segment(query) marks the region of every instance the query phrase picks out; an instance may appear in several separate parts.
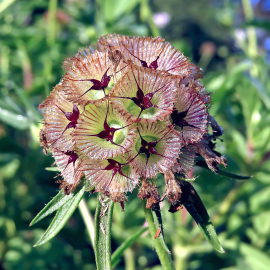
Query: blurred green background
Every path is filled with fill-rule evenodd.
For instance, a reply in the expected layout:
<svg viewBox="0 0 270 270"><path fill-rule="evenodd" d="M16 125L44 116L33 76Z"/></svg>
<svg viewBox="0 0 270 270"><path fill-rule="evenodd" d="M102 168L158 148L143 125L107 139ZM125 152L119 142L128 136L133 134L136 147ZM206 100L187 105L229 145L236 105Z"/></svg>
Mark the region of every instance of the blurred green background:
<svg viewBox="0 0 270 270"><path fill-rule="evenodd" d="M110 33L141 36L162 36L183 52L194 63L204 69L204 82L207 90L212 93L212 104L210 112L224 129L223 142L217 142L217 150L228 158L228 171L244 175L255 175L248 181L237 181L219 176L199 168L194 168L194 175L199 176L194 185L208 210L226 253L222 254L215 252L203 237L185 209L174 214L169 213L167 201L162 205L165 239L172 252L177 270L218 270L270 270L270 122L270 82L269 77L270 65L270 0L264 0L165 0L48 0L0 0L0 269L13 270L77 269L88 270L96 269L93 249L78 209L61 232L51 241L39 247L32 247L48 226L53 217L48 217L31 228L29 223L51 198L57 194L56 173L44 170L54 162L52 157L44 155L39 144L38 134L41 126L42 116L37 108L63 76L62 63L64 59L76 54L78 50L96 42L98 36ZM144 214L136 190L130 197L124 213L117 204L114 211L112 233L112 245L113 251L128 237L138 230L144 223ZM161 269L150 235L146 234L127 250L117 268L130 270L139 269ZM85 196L90 210L94 216L96 195Z"/></svg>

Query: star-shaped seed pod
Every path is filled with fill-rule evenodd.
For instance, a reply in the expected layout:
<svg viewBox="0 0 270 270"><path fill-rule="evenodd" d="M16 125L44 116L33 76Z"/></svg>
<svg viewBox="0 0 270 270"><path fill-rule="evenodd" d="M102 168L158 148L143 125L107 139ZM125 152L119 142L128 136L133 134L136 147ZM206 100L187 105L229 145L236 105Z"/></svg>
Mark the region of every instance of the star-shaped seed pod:
<svg viewBox="0 0 270 270"><path fill-rule="evenodd" d="M189 88L182 85L178 89L176 96L176 99L174 103L175 108L171 115L172 123L176 125L176 129L181 133L181 137L184 144L187 145L190 143L198 142L206 131L207 119L207 115L206 107L204 103L196 92L194 92Z"/></svg>
<svg viewBox="0 0 270 270"><path fill-rule="evenodd" d="M135 137L137 137L135 127L133 127L133 121L129 120L128 114L122 114L117 110L107 101L104 101L99 104L89 104L81 115L76 129L72 134L75 140L77 148L91 159L106 159L115 157L121 154L127 153L133 142Z"/></svg>
<svg viewBox="0 0 270 270"><path fill-rule="evenodd" d="M87 48L85 51L85 58L72 58L72 64L65 76L63 78L63 87L66 95L69 100L84 106L90 103L94 103L103 100L106 96L110 90L113 85L112 75L112 71L110 63L107 52L102 52L96 51L93 53L87 53ZM121 72L124 72L124 68L117 71L119 76L121 76Z"/></svg>
<svg viewBox="0 0 270 270"><path fill-rule="evenodd" d="M176 160L180 152L181 144L181 140L179 136L178 132L173 129L173 125L168 127L168 123L165 121L164 122L160 122L152 123L154 122L140 124L137 130L139 135L135 141L134 140L133 146L129 154L133 157L130 164L136 171L139 175L146 178L150 178L155 177L158 172L162 173L166 171L172 167L176 162Z"/></svg>
<svg viewBox="0 0 270 270"><path fill-rule="evenodd" d="M80 166L81 161L78 156L75 152L74 150L70 151L59 151L58 149L54 148L53 147L52 153L56 163L60 171L63 178L64 179L56 182L61 183L60 188L64 188L63 189L64 194L68 195L72 191L73 191L78 184L83 175L82 171L77 170Z"/></svg>
<svg viewBox="0 0 270 270"><path fill-rule="evenodd" d="M93 160L89 159L88 157L84 157L81 165L80 170L84 172L85 176L90 182L90 186L95 186L95 191L103 193L107 195L110 195L116 200L118 197L121 201L125 193L130 192L135 188L139 181L139 176L135 172L135 171L129 164L128 158L122 156L113 159Z"/></svg>
<svg viewBox="0 0 270 270"><path fill-rule="evenodd" d="M127 72L123 76L116 84L112 91L110 93L110 98L115 106L122 112L127 114L131 120L136 121L144 120L149 121L164 120L164 117L168 115L172 112L173 102L175 98L176 86L175 81L173 76L158 71L130 65Z"/></svg>
<svg viewBox="0 0 270 270"><path fill-rule="evenodd" d="M76 128L78 119L80 114L78 106L74 103L68 101L63 91L62 85L60 82L54 89L47 98L43 104L39 105L39 108L42 112L44 116L44 127L43 132L41 135L46 137L46 147L51 147L56 148L62 151L68 151L73 149L74 145L73 137L69 134Z"/></svg>

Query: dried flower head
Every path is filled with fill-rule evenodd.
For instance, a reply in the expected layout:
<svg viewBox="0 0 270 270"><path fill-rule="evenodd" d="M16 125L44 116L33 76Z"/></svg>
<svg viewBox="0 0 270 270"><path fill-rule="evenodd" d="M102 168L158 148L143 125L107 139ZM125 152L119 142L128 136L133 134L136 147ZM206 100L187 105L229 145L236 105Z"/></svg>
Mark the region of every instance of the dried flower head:
<svg viewBox="0 0 270 270"><path fill-rule="evenodd" d="M61 81L39 107L44 115L44 125L40 133L40 141L46 153L50 151L55 159L63 179L58 181L65 194L69 194L78 184L80 180L84 177L95 191L103 193L115 202L119 202L122 208L127 200L126 194L139 185L140 189L138 196L142 199L147 199L147 207L150 208L161 200L154 179L158 173L164 174L166 187L162 199L166 197L172 205L170 211L177 211L185 199L186 186L190 186L176 179L175 172L185 178L194 165L194 159L198 156L204 158L210 169L217 172L219 164L226 166L226 159L214 150L213 140L224 133L213 118L207 114L207 108L210 98L203 85L199 80L202 76L202 71L188 60L181 52L172 46L162 38L130 37L114 34L100 37L96 46L91 46L65 61L63 66L66 73ZM213 135L207 134L207 126L212 126Z"/></svg>

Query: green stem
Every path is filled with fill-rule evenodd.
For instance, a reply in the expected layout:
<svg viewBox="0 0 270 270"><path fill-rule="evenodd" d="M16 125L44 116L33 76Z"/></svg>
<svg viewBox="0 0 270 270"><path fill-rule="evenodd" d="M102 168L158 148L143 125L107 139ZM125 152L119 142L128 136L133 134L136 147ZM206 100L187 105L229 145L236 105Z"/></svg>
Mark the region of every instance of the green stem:
<svg viewBox="0 0 270 270"><path fill-rule="evenodd" d="M147 21L149 25L153 36L156 37L160 36L160 33L158 28L154 22L152 13L151 8L149 5L148 0L141 0L141 17L142 21Z"/></svg>
<svg viewBox="0 0 270 270"><path fill-rule="evenodd" d="M172 260L170 253L168 253L168 249L167 248L165 244L164 246L164 241L163 237L156 237L156 239L154 239L154 238L158 228L159 229L161 224L155 224L154 217L155 216L154 211L150 209L146 209L146 202L144 199L143 204L143 206L145 214L146 219L148 223L150 232L154 242L154 244L156 251L164 270L175 270L174 262Z"/></svg>
<svg viewBox="0 0 270 270"><path fill-rule="evenodd" d="M148 227L143 227L136 233L125 240L117 249L113 254L112 257L112 267L114 268L116 267L118 263L120 258L127 248L129 248L144 232L148 230Z"/></svg>
<svg viewBox="0 0 270 270"><path fill-rule="evenodd" d="M55 42L56 30L56 17L58 0L50 0L49 2L48 13L47 34L47 40L46 40L48 48L48 56L46 59L44 66L44 78L45 94L49 96L50 89L50 85L52 74L52 65L51 56L52 48Z"/></svg>
<svg viewBox="0 0 270 270"><path fill-rule="evenodd" d="M253 59L257 57L258 53L257 42L256 31L254 26L250 26L247 28L248 38L248 51L249 57ZM255 18L254 17L252 6L250 0L242 0L242 3L246 21L251 21ZM258 75L258 69L256 65L253 65L252 69L251 70L251 75L255 77L259 76Z"/></svg>
<svg viewBox="0 0 270 270"><path fill-rule="evenodd" d="M97 205L95 217L95 237L94 241L95 247L95 254L97 270L112 270L111 263L111 232L112 216L113 212L114 202L110 200L101 194L99 194L97 200Z"/></svg>
<svg viewBox="0 0 270 270"><path fill-rule="evenodd" d="M79 210L83 219L84 222L90 239L92 245L94 248L94 235L95 237L94 221L92 216L88 209L85 199L83 198L80 203L79 206Z"/></svg>
<svg viewBox="0 0 270 270"><path fill-rule="evenodd" d="M135 267L134 252L131 248L127 248L124 253L125 263L125 269L128 270L135 270Z"/></svg>

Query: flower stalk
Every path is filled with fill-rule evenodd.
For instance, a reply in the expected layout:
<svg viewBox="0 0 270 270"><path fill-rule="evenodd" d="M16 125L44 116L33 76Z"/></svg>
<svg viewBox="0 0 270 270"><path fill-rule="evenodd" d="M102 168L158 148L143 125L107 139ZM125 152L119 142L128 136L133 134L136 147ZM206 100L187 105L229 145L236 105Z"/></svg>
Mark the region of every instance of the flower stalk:
<svg viewBox="0 0 270 270"><path fill-rule="evenodd" d="M147 209L146 206L146 202L144 199L142 202L144 211L145 213L146 220L148 223L150 233L154 243L155 249L156 251L162 266L164 270L175 270L175 266L173 261L172 259L172 255L170 254L168 249L164 243L163 235L162 234L159 236L155 238L157 230L159 230L162 225L154 221L154 216L156 215L152 209Z"/></svg>

